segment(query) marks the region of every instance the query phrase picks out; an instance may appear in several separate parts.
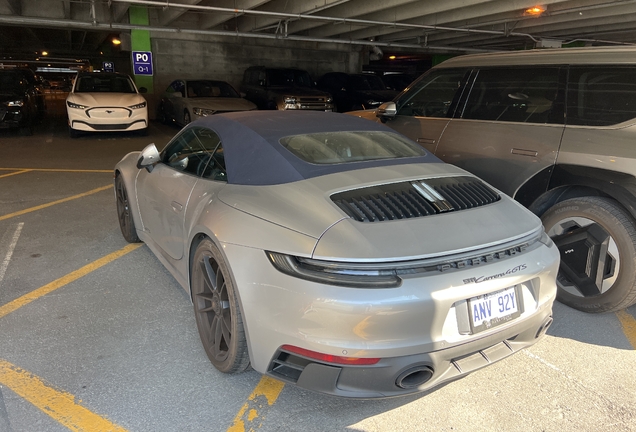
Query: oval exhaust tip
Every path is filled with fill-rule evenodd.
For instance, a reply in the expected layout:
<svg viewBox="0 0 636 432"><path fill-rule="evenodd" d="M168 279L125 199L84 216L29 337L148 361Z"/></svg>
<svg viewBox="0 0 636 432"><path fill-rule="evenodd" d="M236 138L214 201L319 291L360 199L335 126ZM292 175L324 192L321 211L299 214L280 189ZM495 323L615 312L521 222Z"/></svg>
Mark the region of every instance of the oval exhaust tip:
<svg viewBox="0 0 636 432"><path fill-rule="evenodd" d="M430 380L432 377L434 372L433 369L427 366L418 366L407 370L400 374L396 380L396 384L397 386L405 389L409 389L418 387Z"/></svg>

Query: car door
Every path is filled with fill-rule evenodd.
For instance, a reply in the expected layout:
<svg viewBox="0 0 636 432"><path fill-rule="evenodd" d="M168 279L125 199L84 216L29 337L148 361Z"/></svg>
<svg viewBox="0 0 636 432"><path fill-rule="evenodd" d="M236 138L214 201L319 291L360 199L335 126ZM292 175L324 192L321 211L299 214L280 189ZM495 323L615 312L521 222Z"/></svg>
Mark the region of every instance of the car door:
<svg viewBox="0 0 636 432"><path fill-rule="evenodd" d="M455 118L447 126L434 153L444 161L458 166L478 176L507 194L514 197L524 184L533 178L532 187L547 189L550 173L555 162L564 128L564 93L565 69L550 67L518 67L482 69L475 71L469 85L470 91L465 104L459 108Z"/></svg>
<svg viewBox="0 0 636 432"><path fill-rule="evenodd" d="M432 153L434 153L438 143L455 110L469 72L467 69L436 69L426 74L416 81L410 89L399 97L396 102L397 115L386 122L387 125L417 142Z"/></svg>
<svg viewBox="0 0 636 432"><path fill-rule="evenodd" d="M137 178L136 186L141 218L145 229L153 240L167 255L178 261L183 257L186 232L184 225L185 216L192 191L199 180L204 174L211 157L211 153L206 148L201 138L208 134L209 129L193 127L184 130L171 141L161 153L161 160L151 171L141 170Z"/></svg>

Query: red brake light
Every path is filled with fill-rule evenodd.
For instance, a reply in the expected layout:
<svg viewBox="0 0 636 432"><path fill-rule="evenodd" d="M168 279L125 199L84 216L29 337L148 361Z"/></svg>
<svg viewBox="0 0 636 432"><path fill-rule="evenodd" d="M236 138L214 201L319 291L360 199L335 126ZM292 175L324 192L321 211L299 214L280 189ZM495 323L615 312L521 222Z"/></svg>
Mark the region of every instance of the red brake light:
<svg viewBox="0 0 636 432"><path fill-rule="evenodd" d="M349 365L372 365L379 362L381 358L365 358L347 357L325 354L289 345L284 345L279 349L317 360L330 363Z"/></svg>

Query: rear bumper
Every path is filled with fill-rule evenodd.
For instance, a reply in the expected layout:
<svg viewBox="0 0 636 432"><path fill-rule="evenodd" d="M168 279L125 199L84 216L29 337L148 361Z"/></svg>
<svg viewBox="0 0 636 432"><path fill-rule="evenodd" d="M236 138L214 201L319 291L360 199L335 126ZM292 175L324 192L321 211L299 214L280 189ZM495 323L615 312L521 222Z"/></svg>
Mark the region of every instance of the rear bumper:
<svg viewBox="0 0 636 432"><path fill-rule="evenodd" d="M522 349L532 345L542 338L552 321L552 303L547 303L530 318L512 328L454 347L434 352L399 357L383 358L374 366L346 366L324 363L279 351L266 374L285 382L294 384L306 389L336 396L359 398L384 398L422 392L455 380L507 357Z"/></svg>

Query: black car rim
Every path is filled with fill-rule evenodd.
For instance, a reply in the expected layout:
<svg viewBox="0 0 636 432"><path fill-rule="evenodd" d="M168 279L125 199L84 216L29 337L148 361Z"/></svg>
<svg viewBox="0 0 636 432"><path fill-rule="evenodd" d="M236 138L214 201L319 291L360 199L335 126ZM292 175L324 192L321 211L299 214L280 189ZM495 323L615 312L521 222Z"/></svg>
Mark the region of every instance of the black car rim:
<svg viewBox="0 0 636 432"><path fill-rule="evenodd" d="M129 229L130 213L129 208L129 204L126 191L122 181L120 179L117 183L116 193L117 199L118 219L119 217L120 226L124 229Z"/></svg>
<svg viewBox="0 0 636 432"><path fill-rule="evenodd" d="M615 283L618 277L621 264L618 246L614 238L601 225L590 219L582 217L569 217L561 220L549 229L548 233L559 249L561 254L561 263L557 283L559 288L573 295L580 297L593 297L606 293Z"/></svg>
<svg viewBox="0 0 636 432"><path fill-rule="evenodd" d="M217 263L210 254L203 253L196 270L200 273L199 284L195 293L196 311L202 336L207 342L209 353L216 361L221 362L227 360L231 339L232 319L227 287L224 276Z"/></svg>

